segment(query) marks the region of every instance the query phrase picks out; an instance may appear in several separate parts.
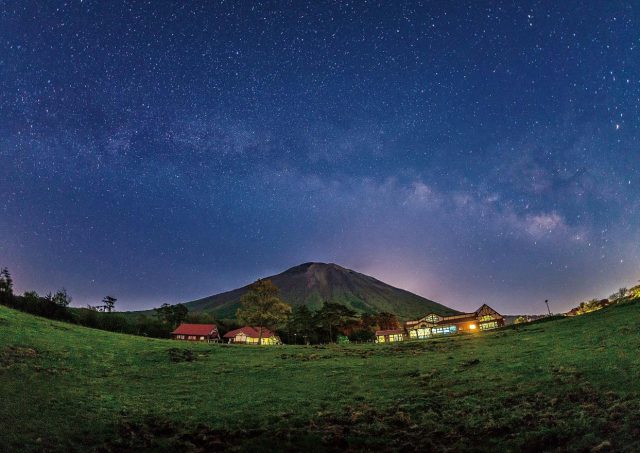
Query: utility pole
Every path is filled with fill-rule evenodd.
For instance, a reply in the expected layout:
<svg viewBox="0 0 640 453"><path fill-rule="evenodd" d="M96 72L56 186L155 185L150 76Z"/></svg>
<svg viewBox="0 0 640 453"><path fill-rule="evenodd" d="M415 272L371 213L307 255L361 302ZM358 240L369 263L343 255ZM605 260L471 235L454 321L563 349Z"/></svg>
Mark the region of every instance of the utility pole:
<svg viewBox="0 0 640 453"><path fill-rule="evenodd" d="M551 312L549 306L548 300L545 300L545 304L546 304L548 310L548 314L551 315Z"/></svg>

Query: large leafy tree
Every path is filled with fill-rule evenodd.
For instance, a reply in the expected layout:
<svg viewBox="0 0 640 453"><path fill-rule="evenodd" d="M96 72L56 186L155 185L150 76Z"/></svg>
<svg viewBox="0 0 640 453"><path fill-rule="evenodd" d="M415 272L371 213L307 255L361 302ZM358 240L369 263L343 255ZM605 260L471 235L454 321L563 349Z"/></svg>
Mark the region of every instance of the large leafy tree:
<svg viewBox="0 0 640 453"><path fill-rule="evenodd" d="M181 304L178 304L173 306L173 319L174 323L176 326L185 321L188 315L189 311L188 309L185 305Z"/></svg>
<svg viewBox="0 0 640 453"><path fill-rule="evenodd" d="M294 338L296 338L296 343L298 337L302 338L305 344L309 344L309 340L314 334L315 329L314 314L306 305L301 305L294 308L288 324L289 331L294 334Z"/></svg>
<svg viewBox="0 0 640 453"><path fill-rule="evenodd" d="M154 309L157 317L162 324L165 324L172 328L176 327L186 319L189 312L188 308L182 304L172 305L164 303L161 307Z"/></svg>
<svg viewBox="0 0 640 453"><path fill-rule="evenodd" d="M387 312L382 312L376 315L377 324L381 330L385 330L396 329L400 327L400 323L395 314Z"/></svg>
<svg viewBox="0 0 640 453"><path fill-rule="evenodd" d="M321 308L316 314L319 325L328 332L330 342L334 341L334 334L337 328L338 329L353 321L356 316L355 312L346 306L336 303L325 302Z"/></svg>
<svg viewBox="0 0 640 453"><path fill-rule="evenodd" d="M240 307L236 313L238 320L249 325L257 326L259 330L259 335L258 344L262 343L263 328L275 329L284 324L289 318L292 311L291 306L284 302L279 295L279 290L275 284L271 281L261 279L252 284L247 293L243 295L240 301Z"/></svg>

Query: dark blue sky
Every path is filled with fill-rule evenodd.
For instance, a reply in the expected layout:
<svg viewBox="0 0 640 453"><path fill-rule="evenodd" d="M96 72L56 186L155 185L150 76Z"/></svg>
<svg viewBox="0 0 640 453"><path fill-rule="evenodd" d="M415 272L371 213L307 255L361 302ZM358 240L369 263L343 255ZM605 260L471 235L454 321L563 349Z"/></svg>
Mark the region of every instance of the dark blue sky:
<svg viewBox="0 0 640 453"><path fill-rule="evenodd" d="M542 312L546 298L558 312L586 298L605 295L640 278L640 6L635 2L325 2L78 2L0 1L0 264L12 269L18 290L49 291L65 286L78 305L96 302L108 293L118 297L120 309L143 308L187 300L230 289L306 261L336 262L464 311L486 302L503 313Z"/></svg>

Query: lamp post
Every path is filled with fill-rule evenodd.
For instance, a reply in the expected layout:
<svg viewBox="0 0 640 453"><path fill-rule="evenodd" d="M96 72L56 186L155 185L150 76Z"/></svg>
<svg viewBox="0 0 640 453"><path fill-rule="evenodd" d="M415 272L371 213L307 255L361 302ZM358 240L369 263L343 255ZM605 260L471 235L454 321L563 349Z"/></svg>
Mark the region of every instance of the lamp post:
<svg viewBox="0 0 640 453"><path fill-rule="evenodd" d="M548 310L548 314L551 315L551 312L549 306L548 300L545 300L545 304L546 304Z"/></svg>

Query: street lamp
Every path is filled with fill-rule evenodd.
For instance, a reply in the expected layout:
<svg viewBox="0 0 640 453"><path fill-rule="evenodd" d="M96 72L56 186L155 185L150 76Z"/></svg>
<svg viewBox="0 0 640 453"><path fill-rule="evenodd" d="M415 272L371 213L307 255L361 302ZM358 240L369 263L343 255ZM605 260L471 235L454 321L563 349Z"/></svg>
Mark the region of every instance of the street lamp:
<svg viewBox="0 0 640 453"><path fill-rule="evenodd" d="M549 306L548 300L545 300L545 304L546 304L548 310L548 314L551 315L551 312Z"/></svg>

